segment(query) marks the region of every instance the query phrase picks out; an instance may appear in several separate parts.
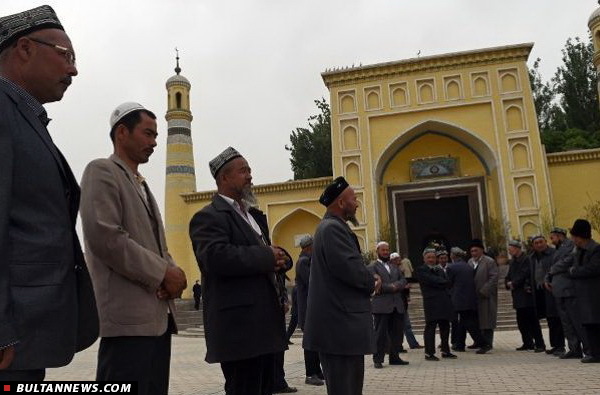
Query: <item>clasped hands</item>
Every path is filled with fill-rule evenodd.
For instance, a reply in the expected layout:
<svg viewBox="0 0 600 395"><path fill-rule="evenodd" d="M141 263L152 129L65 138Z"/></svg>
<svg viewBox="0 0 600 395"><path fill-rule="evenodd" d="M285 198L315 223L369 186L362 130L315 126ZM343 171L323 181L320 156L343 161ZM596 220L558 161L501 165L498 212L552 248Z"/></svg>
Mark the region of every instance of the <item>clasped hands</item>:
<svg viewBox="0 0 600 395"><path fill-rule="evenodd" d="M185 274L181 268L174 266L169 265L159 289L157 291L157 297L162 300L169 299L173 299L181 297L183 291L187 286L187 280Z"/></svg>
<svg viewBox="0 0 600 395"><path fill-rule="evenodd" d="M275 271L278 271L285 267L288 261L289 261L289 257L288 256L283 249L277 246L270 246L271 249L273 253L275 260L275 268L274 266Z"/></svg>

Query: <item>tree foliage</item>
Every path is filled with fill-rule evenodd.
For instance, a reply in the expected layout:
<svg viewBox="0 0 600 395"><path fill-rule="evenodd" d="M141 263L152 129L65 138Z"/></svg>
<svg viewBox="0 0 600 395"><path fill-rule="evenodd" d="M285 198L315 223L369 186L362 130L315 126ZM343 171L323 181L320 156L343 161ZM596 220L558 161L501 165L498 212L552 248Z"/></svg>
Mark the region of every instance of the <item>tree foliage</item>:
<svg viewBox="0 0 600 395"><path fill-rule="evenodd" d="M314 100L315 104L320 111L319 114L313 115L308 118L308 128L300 127L296 128L290 135L290 146L286 145L285 149L290 151L290 161L295 180L302 179L328 176L332 175L331 129L331 115L329 105L323 97L319 100Z"/></svg>
<svg viewBox="0 0 600 395"><path fill-rule="evenodd" d="M563 63L557 70L550 82L543 82L539 71L540 59L537 58L529 72L532 91L542 140L548 152L555 152L600 147L600 111L598 97L597 76L593 61L594 48L591 42L583 42L578 37L568 39L562 52L562 59Z"/></svg>

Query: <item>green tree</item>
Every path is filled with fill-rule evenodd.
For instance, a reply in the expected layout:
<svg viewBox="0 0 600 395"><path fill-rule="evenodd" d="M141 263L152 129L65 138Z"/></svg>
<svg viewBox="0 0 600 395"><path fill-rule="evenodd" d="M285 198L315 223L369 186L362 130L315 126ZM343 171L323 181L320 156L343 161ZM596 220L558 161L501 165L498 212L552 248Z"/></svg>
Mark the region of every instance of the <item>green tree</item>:
<svg viewBox="0 0 600 395"><path fill-rule="evenodd" d="M290 134L290 140L291 144L284 146L286 150L290 151L290 161L295 180L302 179L328 176L332 175L331 132L331 115L329 105L323 97L319 100L314 100L315 104L320 111L319 114L313 115L308 118L308 128L298 127Z"/></svg>
<svg viewBox="0 0 600 395"><path fill-rule="evenodd" d="M600 130L600 112L598 98L597 78L593 60L594 48L591 42L582 42L578 36L573 39L568 39L562 52L563 65L559 67L553 80L556 92L560 97L559 102L565 117L566 129L576 128L590 132Z"/></svg>
<svg viewBox="0 0 600 395"><path fill-rule="evenodd" d="M543 83L539 68L541 59L537 58L529 72L530 82L540 131L544 132L548 130L552 130L556 126L557 122L556 118L560 119L563 118L562 111L555 101L556 93L554 86L547 82Z"/></svg>

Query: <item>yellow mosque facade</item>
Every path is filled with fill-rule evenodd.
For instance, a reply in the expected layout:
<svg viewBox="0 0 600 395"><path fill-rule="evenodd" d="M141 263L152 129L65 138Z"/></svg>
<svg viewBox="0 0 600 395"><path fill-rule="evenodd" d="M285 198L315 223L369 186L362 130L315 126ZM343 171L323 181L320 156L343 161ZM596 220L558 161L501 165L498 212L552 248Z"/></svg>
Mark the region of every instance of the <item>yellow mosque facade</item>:
<svg viewBox="0 0 600 395"><path fill-rule="evenodd" d="M333 177L343 175L355 190L360 204L357 215L359 226L353 227L364 251L372 250L380 238L392 239L393 248L416 260L425 243L439 239L449 246L465 246L474 237L486 238L486 229L493 223L501 223L506 237L526 237L547 230L548 226L569 227L575 219L585 216L584 205L600 198L600 183L591 181L590 175L600 174L600 149L546 154L541 143L526 62L533 46L527 43L325 71L321 76L330 93L332 159ZM298 241L304 234L313 234L325 210L318 202L320 194L332 177L255 185L254 191L268 219L273 243L282 246L296 258L299 253ZM210 202L215 191L196 192L191 183L175 182L183 178L191 182L193 171L193 159L190 163L191 141L174 139L168 144L181 144L168 147L167 168L166 230L169 248L176 261L183 267L191 281L200 277L187 232L192 215ZM167 83L170 97L167 119L173 119L175 103L170 100L175 90ZM191 121L191 114L188 107L175 114ZM189 97L189 84L182 87L181 95ZM179 104L189 106L187 99ZM245 147L236 147L243 153Z"/></svg>

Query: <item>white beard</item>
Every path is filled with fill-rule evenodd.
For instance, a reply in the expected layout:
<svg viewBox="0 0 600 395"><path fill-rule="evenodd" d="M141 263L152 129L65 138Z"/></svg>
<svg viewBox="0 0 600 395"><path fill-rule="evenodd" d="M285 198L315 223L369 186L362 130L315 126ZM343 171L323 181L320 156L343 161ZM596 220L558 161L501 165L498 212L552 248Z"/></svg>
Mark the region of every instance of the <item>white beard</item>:
<svg viewBox="0 0 600 395"><path fill-rule="evenodd" d="M258 208L259 206L258 201L253 192L250 186L249 188L244 188L242 192L242 200L246 207L251 208L249 207Z"/></svg>

